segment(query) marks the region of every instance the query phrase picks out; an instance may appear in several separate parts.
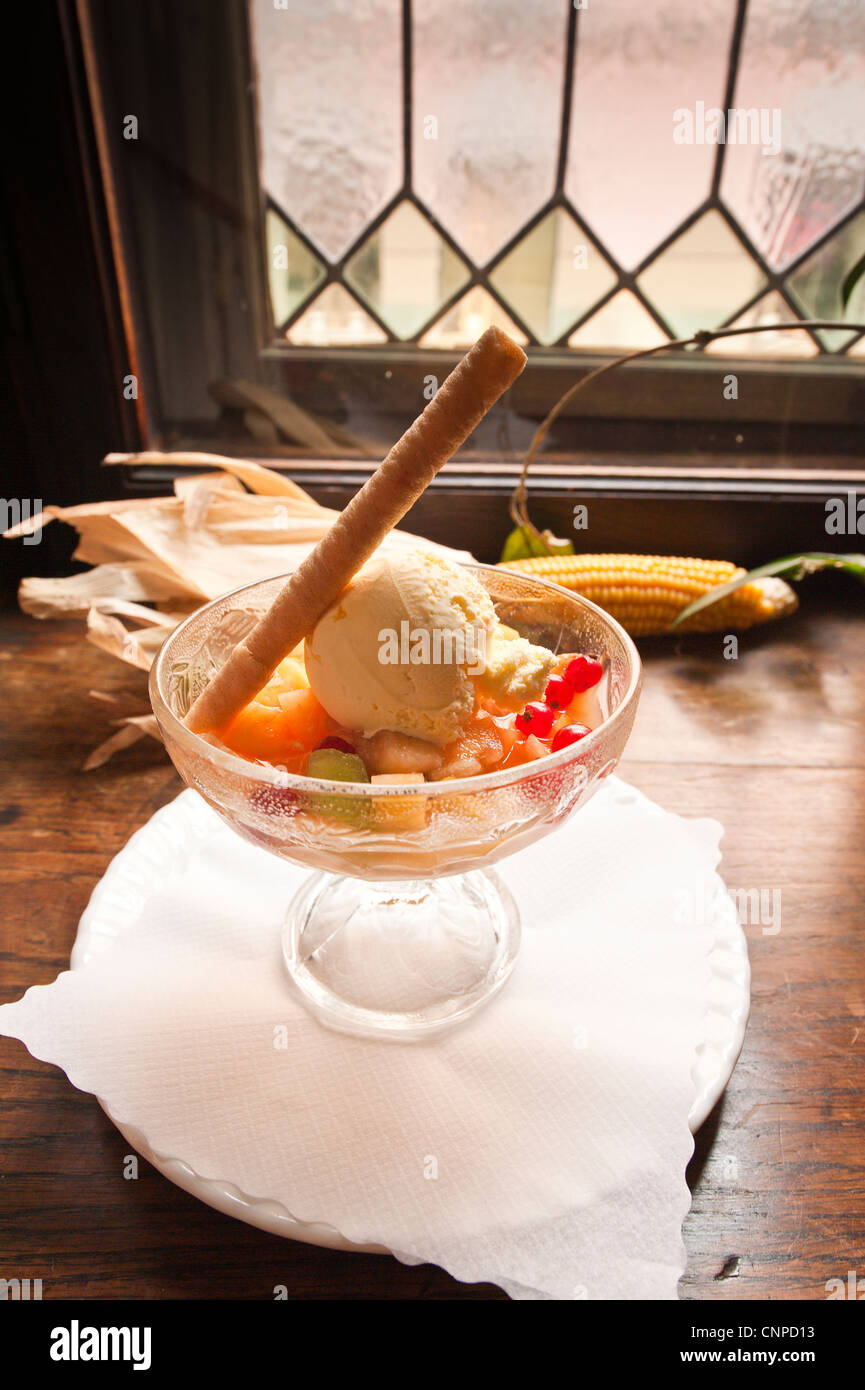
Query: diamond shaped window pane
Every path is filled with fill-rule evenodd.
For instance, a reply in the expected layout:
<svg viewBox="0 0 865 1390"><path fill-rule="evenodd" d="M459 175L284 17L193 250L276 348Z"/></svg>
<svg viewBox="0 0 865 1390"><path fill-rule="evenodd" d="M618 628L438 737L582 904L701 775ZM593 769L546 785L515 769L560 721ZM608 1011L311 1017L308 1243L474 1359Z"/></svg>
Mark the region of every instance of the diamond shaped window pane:
<svg viewBox="0 0 865 1390"><path fill-rule="evenodd" d="M401 203L352 257L345 268L345 279L358 294L401 339L413 336L470 278L467 267L412 203Z"/></svg>
<svg viewBox="0 0 865 1390"><path fill-rule="evenodd" d="M619 292L569 337L567 346L584 350L626 350L657 346L669 339L639 301L629 290Z"/></svg>
<svg viewBox="0 0 865 1390"><path fill-rule="evenodd" d="M734 109L756 112L770 138L726 145L721 194L747 235L773 268L785 266L809 247L862 198L865 170L862 130L865 123L865 28L861 3L817 4L810 0L749 0L734 98Z"/></svg>
<svg viewBox="0 0 865 1390"><path fill-rule="evenodd" d="M268 276L273 319L277 327L284 323L312 293L325 277L325 268L273 209L268 209L265 218Z"/></svg>
<svg viewBox="0 0 865 1390"><path fill-rule="evenodd" d="M859 279L845 308L841 295L844 279L865 251L865 213L860 213L798 267L787 281L787 287L807 318L844 319L860 323L865 322L865 276ZM836 350L846 345L854 335L843 330L817 330L817 335L827 349Z"/></svg>
<svg viewBox="0 0 865 1390"><path fill-rule="evenodd" d="M818 349L806 330L780 330L776 332L769 331L717 340L707 345L705 352L720 356L751 356L767 358L801 358L817 355ZM729 326L734 327L765 325L791 321L795 316L779 293L773 291L766 295Z"/></svg>
<svg viewBox="0 0 865 1390"><path fill-rule="evenodd" d="M402 177L402 31L400 7L391 0L364 0L362 5L346 3L279 3L269 0L250 0L253 50L257 82L262 183L302 231L332 260L340 257L399 188Z"/></svg>
<svg viewBox="0 0 865 1390"><path fill-rule="evenodd" d="M674 139L675 109L695 111L698 101L709 107L722 102L736 4L731 0L648 4L633 0L590 0L580 6L565 190L574 206L622 266L636 267L708 194L718 147L701 142L677 143Z"/></svg>
<svg viewBox="0 0 865 1390"><path fill-rule="evenodd" d="M688 337L701 328L709 329L719 326L766 284L764 275L719 213L712 211L702 217L658 257L638 279L639 287L670 325L677 337Z"/></svg>
<svg viewBox="0 0 865 1390"><path fill-rule="evenodd" d="M376 344L388 341L383 331L343 287L337 284L329 284L289 329L287 336L291 344L309 346Z"/></svg>
<svg viewBox="0 0 865 1390"><path fill-rule="evenodd" d="M490 274L490 281L542 344L553 343L616 283L616 277L608 262L588 240L572 217L558 207L539 222Z"/></svg>
<svg viewBox="0 0 865 1390"><path fill-rule="evenodd" d="M484 264L552 194L555 182L562 100L567 8L560 0L535 0L479 5L460 0L425 0L412 6L413 61L413 165L416 192L477 265Z"/></svg>
<svg viewBox="0 0 865 1390"><path fill-rule="evenodd" d="M419 343L421 347L448 349L470 347L486 329L493 325L504 330L517 342L524 345L529 341L489 292L481 286L474 286L454 305L424 334Z"/></svg>

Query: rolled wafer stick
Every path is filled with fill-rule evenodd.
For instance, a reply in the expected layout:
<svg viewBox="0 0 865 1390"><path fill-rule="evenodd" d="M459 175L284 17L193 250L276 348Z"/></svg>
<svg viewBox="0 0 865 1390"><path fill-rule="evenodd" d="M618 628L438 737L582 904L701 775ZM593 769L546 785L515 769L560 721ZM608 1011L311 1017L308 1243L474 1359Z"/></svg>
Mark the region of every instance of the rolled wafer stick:
<svg viewBox="0 0 865 1390"><path fill-rule="evenodd" d="M526 357L520 347L500 329L491 326L445 380L438 392L286 583L266 613L232 653L192 705L184 721L194 733L220 729L243 708L266 683L278 664L312 629L358 571L525 366Z"/></svg>

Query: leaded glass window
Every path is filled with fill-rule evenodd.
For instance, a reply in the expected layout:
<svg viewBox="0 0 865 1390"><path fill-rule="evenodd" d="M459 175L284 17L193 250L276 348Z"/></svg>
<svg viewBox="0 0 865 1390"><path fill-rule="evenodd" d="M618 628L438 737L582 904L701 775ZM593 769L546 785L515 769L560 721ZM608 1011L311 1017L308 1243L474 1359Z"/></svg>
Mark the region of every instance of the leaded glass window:
<svg viewBox="0 0 865 1390"><path fill-rule="evenodd" d="M865 318L865 277L844 307L840 286L865 248L865 8L861 0L689 0L488 0L484 5L445 0L249 0L261 186L266 205L264 248L274 335L291 348L404 344L453 349L470 343L493 321L535 348L605 351L643 347L723 324L761 325L805 317ZM786 357L863 352L861 336L843 332L764 333L735 339L735 355Z"/></svg>

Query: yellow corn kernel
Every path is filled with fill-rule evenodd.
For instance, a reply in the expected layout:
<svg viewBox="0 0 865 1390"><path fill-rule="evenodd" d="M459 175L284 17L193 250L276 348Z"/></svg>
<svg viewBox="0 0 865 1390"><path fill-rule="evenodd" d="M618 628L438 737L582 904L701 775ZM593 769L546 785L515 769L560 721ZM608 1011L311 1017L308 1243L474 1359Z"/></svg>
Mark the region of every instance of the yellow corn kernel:
<svg viewBox="0 0 865 1390"><path fill-rule="evenodd" d="M729 562L677 557L609 553L542 557L506 562L500 567L544 578L591 600L611 614L633 637L665 633L676 616L695 599L744 572ZM723 631L742 629L794 612L799 603L791 587L778 578L767 578L751 582L693 616L676 631Z"/></svg>

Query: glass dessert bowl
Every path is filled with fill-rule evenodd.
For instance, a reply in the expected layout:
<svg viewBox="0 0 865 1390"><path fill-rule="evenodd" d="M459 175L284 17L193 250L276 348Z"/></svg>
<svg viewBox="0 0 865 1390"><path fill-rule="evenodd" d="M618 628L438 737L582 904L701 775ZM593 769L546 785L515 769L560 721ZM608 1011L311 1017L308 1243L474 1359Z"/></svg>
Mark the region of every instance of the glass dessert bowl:
<svg viewBox="0 0 865 1390"><path fill-rule="evenodd" d="M490 866L541 838L584 805L620 759L632 727L639 697L641 670L637 649L622 628L596 605L546 581L480 564L466 567L490 595L499 620L530 641L556 652L590 652L602 660L604 671L597 693L603 720L586 737L536 761L479 775L406 785L321 780L243 758L211 738L191 732L182 721L193 700L269 606L285 582L284 575L241 588L199 609L168 636L149 676L151 701L167 748L182 778L242 837L291 862L314 870L287 906L282 948L292 988L321 1023L352 1034L408 1041L423 1038L464 1020L500 990L514 966L520 938L519 914L512 897Z"/></svg>

